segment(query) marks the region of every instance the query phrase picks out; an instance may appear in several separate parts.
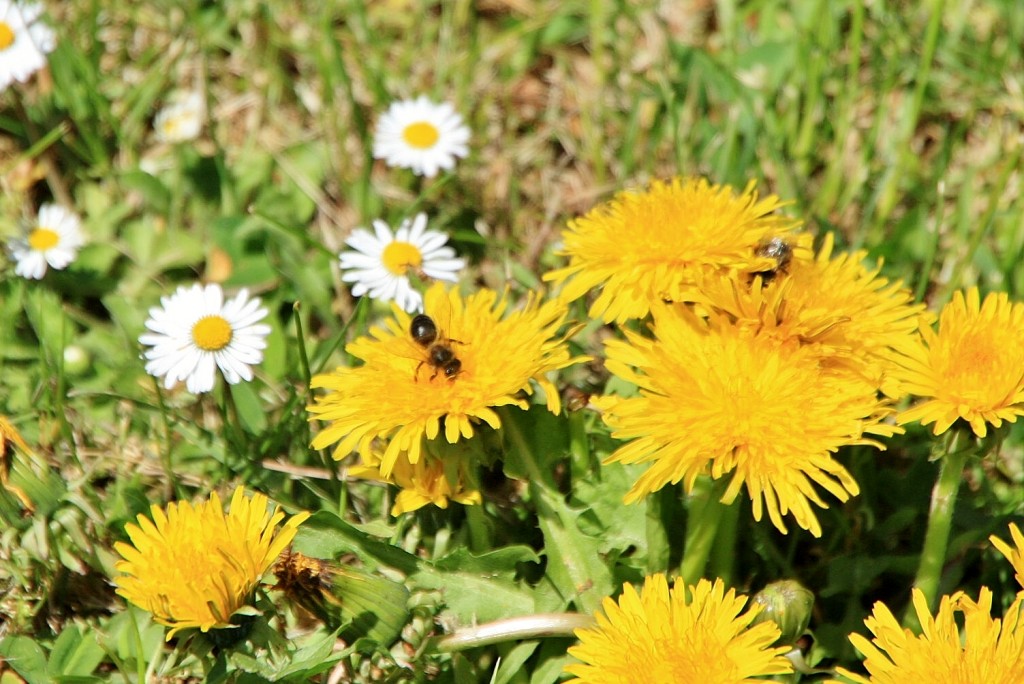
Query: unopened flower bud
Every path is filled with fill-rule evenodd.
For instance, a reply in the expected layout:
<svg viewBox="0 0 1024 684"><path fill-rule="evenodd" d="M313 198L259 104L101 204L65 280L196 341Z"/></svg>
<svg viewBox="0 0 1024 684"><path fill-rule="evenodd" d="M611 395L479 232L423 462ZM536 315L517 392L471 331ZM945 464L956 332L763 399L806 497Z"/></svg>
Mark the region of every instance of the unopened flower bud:
<svg viewBox="0 0 1024 684"><path fill-rule="evenodd" d="M64 370L66 374L72 377L79 377L86 374L90 369L92 365L92 357L88 350L78 345L71 344L65 347L63 353Z"/></svg>
<svg viewBox="0 0 1024 684"><path fill-rule="evenodd" d="M809 624L814 601L814 594L794 580L782 580L768 585L753 597L751 603L762 606L762 611L755 617L754 624L770 620L776 623L782 632L777 644L793 644L806 630Z"/></svg>

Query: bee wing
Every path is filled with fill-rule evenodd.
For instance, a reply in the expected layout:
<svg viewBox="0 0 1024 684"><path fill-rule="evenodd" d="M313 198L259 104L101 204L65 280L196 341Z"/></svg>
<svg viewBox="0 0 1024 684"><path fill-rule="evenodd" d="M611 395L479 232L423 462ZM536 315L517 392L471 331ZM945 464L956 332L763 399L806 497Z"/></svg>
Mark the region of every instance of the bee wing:
<svg viewBox="0 0 1024 684"><path fill-rule="evenodd" d="M395 355L418 362L425 362L429 360L427 348L419 345L410 337L401 344L395 344L394 349Z"/></svg>
<svg viewBox="0 0 1024 684"><path fill-rule="evenodd" d="M438 329L438 339L443 341L450 339L451 324L452 318L452 308L450 299L447 293L436 302L437 305L432 307L430 311L425 312L433 319Z"/></svg>

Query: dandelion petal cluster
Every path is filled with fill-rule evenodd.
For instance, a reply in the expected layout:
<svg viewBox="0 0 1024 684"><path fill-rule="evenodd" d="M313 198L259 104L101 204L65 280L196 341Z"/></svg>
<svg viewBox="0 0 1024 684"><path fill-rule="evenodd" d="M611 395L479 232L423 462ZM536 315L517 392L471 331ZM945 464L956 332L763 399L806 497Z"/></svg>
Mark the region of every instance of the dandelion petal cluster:
<svg viewBox="0 0 1024 684"><path fill-rule="evenodd" d="M229 628L231 615L245 605L265 572L292 541L299 525L308 517L308 512L294 515L278 530L274 530L285 516L280 510L268 511L266 495L257 494L249 498L239 486L232 496L229 513L225 514L217 494L213 493L208 501L193 505L188 502L170 503L165 509L153 504L150 518L139 514L137 524L128 523L125 528L132 543L119 542L114 546L122 558L115 567L122 574L116 580L119 594L134 604L152 613L157 622L172 628L166 639L182 629L195 627L205 632L212 628Z"/></svg>
<svg viewBox="0 0 1024 684"><path fill-rule="evenodd" d="M770 237L789 235L800 223L772 213L782 205L774 195L759 200L752 183L739 195L729 186L713 185L699 178L675 178L668 182L654 181L646 190L624 192L571 222L563 235L562 255L569 257L569 266L545 274L543 279L563 284L563 296L572 301L593 290L598 293L589 315L618 323L648 315L652 305L662 301L691 302L700 300L700 284L709 276L753 272L763 267L765 258L757 256L757 246Z"/></svg>
<svg viewBox="0 0 1024 684"><path fill-rule="evenodd" d="M989 424L997 428L1005 422L1016 422L1017 416L1024 415L1024 314L1024 303L1011 302L1006 293L990 293L982 302L975 286L965 293L957 292L941 312L937 332L928 326L921 329L921 337L910 341L899 349L894 374L904 390L926 400L898 415L901 423L919 421L925 425L934 423L934 434L942 434L958 419L966 422L977 436L986 437Z"/></svg>
<svg viewBox="0 0 1024 684"><path fill-rule="evenodd" d="M789 647L772 647L781 632L771 620L752 625L759 609L753 608L743 611L748 599L726 589L722 580L700 580L695 586L687 587L678 579L670 589L664 573L647 577L639 593L630 585L626 585L619 600L605 599L596 627L575 630L580 643L570 648L568 653L583 662L564 668L581 684L617 684L640 681L656 684L675 684L679 682L696 682L712 684L738 684L751 681L753 677L790 673L793 667L784 656Z"/></svg>
<svg viewBox="0 0 1024 684"><path fill-rule="evenodd" d="M778 275L770 286L731 278L714 278L703 282L701 304L729 314L737 326L782 340L792 340L815 349L827 366L846 368L888 393L899 394L892 386L893 350L914 339L922 320L926 321L924 305L913 303L913 294L899 281L892 281L880 276L881 265L866 267L867 251L834 253L834 235L825 234L820 248L814 258L794 258L784 273Z"/></svg>
<svg viewBox="0 0 1024 684"><path fill-rule="evenodd" d="M737 326L722 314L701 318L685 307L662 307L656 311L653 340L628 332L625 339L606 342L607 366L613 373L639 386L640 395L627 398L607 397L596 400L616 438L632 440L615 451L606 462L651 463L625 498L630 503L671 483L682 482L689 491L699 475L709 472L712 478L732 478L722 500L730 503L744 486L750 494L755 519L760 520L765 510L777 529L786 532L783 516L791 513L799 526L820 537L822 528L810 504L826 507L817 485L843 502L860 491L855 480L832 455L842 446L852 444L880 445L865 434L891 435L899 429L881 422L892 410L876 394L876 388L853 374L834 371L822 365L816 350L791 340L783 341Z"/></svg>
<svg viewBox="0 0 1024 684"><path fill-rule="evenodd" d="M1013 544L1012 546L1003 540L993 535L989 538L991 542L1006 558L1011 564L1015 572L1015 578L1020 586L1024 589L1024 535L1016 523L1010 523L1009 528Z"/></svg>
<svg viewBox="0 0 1024 684"><path fill-rule="evenodd" d="M317 450L335 444L334 457L340 460L356 449L363 455L369 452L375 439L387 440L380 469L382 476L389 477L400 454L412 464L420 460L423 440L433 440L443 433L448 444L474 435L474 425L480 421L498 429L502 423L494 408L507 405L527 406L520 393L533 393L535 385L544 391L550 411L560 411L560 397L546 374L582 360L570 356L564 337L558 334L567 314L565 302L554 299L540 304L533 296L513 312L509 301L492 290L481 290L464 299L456 290L447 291L442 283L434 283L425 296L425 311L437 321L441 335L449 340L462 368L453 378L438 372L429 365L426 350L413 341L409 332L411 317L397 308L383 328L371 328L371 337L362 337L347 346L346 351L363 363L314 376L311 387L328 390L307 407L313 417L327 423L312 442Z"/></svg>
<svg viewBox="0 0 1024 684"><path fill-rule="evenodd" d="M414 511L431 504L443 509L448 507L450 501L466 505L480 504L482 500L481 492L466 485L469 476L463 472L469 464L461 462L454 464L429 456L421 457L415 464L406 459L398 458L389 476L383 476L380 471L382 453L372 449L369 454L364 454L360 465L350 466L347 473L351 476L392 483L400 488L390 514L395 516Z"/></svg>
<svg viewBox="0 0 1024 684"><path fill-rule="evenodd" d="M920 636L904 629L884 604L876 602L872 615L864 622L873 636L870 640L859 634L850 634L850 641L866 658L864 665L869 674L865 676L837 667L839 674L859 684L903 684L912 682L952 684L1018 684L1024 680L1024 597L1018 596L1000 620L992 617L992 591L984 586L976 602L960 592L952 596L943 596L936 614L932 616L922 591L913 589L913 604L923 630Z"/></svg>

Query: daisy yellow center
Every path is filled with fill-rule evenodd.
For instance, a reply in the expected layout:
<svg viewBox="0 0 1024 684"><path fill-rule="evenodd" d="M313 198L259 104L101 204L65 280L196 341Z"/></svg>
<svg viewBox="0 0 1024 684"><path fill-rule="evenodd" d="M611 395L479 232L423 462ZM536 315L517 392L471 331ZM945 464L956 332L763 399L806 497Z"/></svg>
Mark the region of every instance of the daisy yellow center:
<svg viewBox="0 0 1024 684"><path fill-rule="evenodd" d="M410 243L401 241L395 241L388 244L385 248L382 255L382 262L389 272L398 276L404 276L410 268L414 269L421 266L423 259L422 253L418 247Z"/></svg>
<svg viewBox="0 0 1024 684"><path fill-rule="evenodd" d="M182 127L182 117L178 116L179 117L171 117L162 123L163 133L167 136L172 136Z"/></svg>
<svg viewBox="0 0 1024 684"><path fill-rule="evenodd" d="M28 242L31 248L36 251L44 252L57 246L59 242L59 235L54 231L47 228L40 227L33 230L28 238Z"/></svg>
<svg viewBox="0 0 1024 684"><path fill-rule="evenodd" d="M403 138L407 144L415 148L422 149L430 149L439 141L440 133L435 125L425 121L420 121L411 124L404 129L403 134Z"/></svg>
<svg viewBox="0 0 1024 684"><path fill-rule="evenodd" d="M192 328L192 338L197 347L205 351L218 351L230 344L233 334L232 326L220 315L210 315L199 320Z"/></svg>
<svg viewBox="0 0 1024 684"><path fill-rule="evenodd" d="M14 32L10 25L0 20L0 51L6 50L13 45L15 36L14 37Z"/></svg>

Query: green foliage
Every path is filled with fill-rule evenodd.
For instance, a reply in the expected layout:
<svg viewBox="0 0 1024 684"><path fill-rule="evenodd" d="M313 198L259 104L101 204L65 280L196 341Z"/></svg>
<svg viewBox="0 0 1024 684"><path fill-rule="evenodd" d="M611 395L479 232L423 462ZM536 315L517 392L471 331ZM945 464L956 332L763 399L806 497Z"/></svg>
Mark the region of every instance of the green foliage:
<svg viewBox="0 0 1024 684"><path fill-rule="evenodd" d="M564 635L447 652L435 647L445 634L490 621L560 611L596 612L604 599L653 572L680 573L695 503L673 485L629 507L621 500L644 467L600 464L618 446L594 412L501 411L502 431L482 430L484 503L389 516L395 488L348 478L329 454L311 450L309 375L352 362L344 347L389 313L388 305L353 300L337 269L337 255L353 227L426 213L470 264L463 286L506 289L517 302L556 264L560 227L612 193L659 177L693 174L778 194L813 233L836 232L838 245L866 249L934 309L971 283L1019 297L1024 290L1019 74L1024 73L1024 16L1014 2L941 3L779 2L662 3L347 1L289 2L46 3L59 42L44 73L0 93L0 239L7 242L44 201L66 202L81 216L88 243L71 266L36 282L15 276L13 259L0 257L0 409L34 450L8 446L0 465L35 507L29 512L11 489L0 490L0 682L13 670L25 682L141 681L153 677L248 682L322 681L337 667L352 681L558 682L572 639ZM158 505L239 484L268 493L289 510L313 511L295 539L294 550L337 565L338 624L315 627L279 590L261 589L253 632L228 648L191 634L166 645L163 628L111 589L125 524ZM744 500L713 544L711 568L748 594L777 579L795 578L816 593L811 661L854 667L858 659L847 639L879 599L900 613L919 563L937 465L928 461L933 436L913 427L882 454L856 447L840 454L862 490L851 502L822 511L823 538L755 523ZM148 311L182 284L217 282L261 296L272 331L254 383L224 384L200 399L145 375L139 342ZM991 586L1004 607L1019 587L986 539L1024 515L1024 427L1005 427L968 467L939 584L941 592ZM373 162L373 124L391 101L424 93L453 103L472 128L471 155L451 174L431 182ZM203 134L193 143L159 143L152 118L175 90L195 88L208 100ZM595 392L632 392L595 363L566 370L557 381ZM576 304L576 352L599 356L609 329Z"/></svg>

